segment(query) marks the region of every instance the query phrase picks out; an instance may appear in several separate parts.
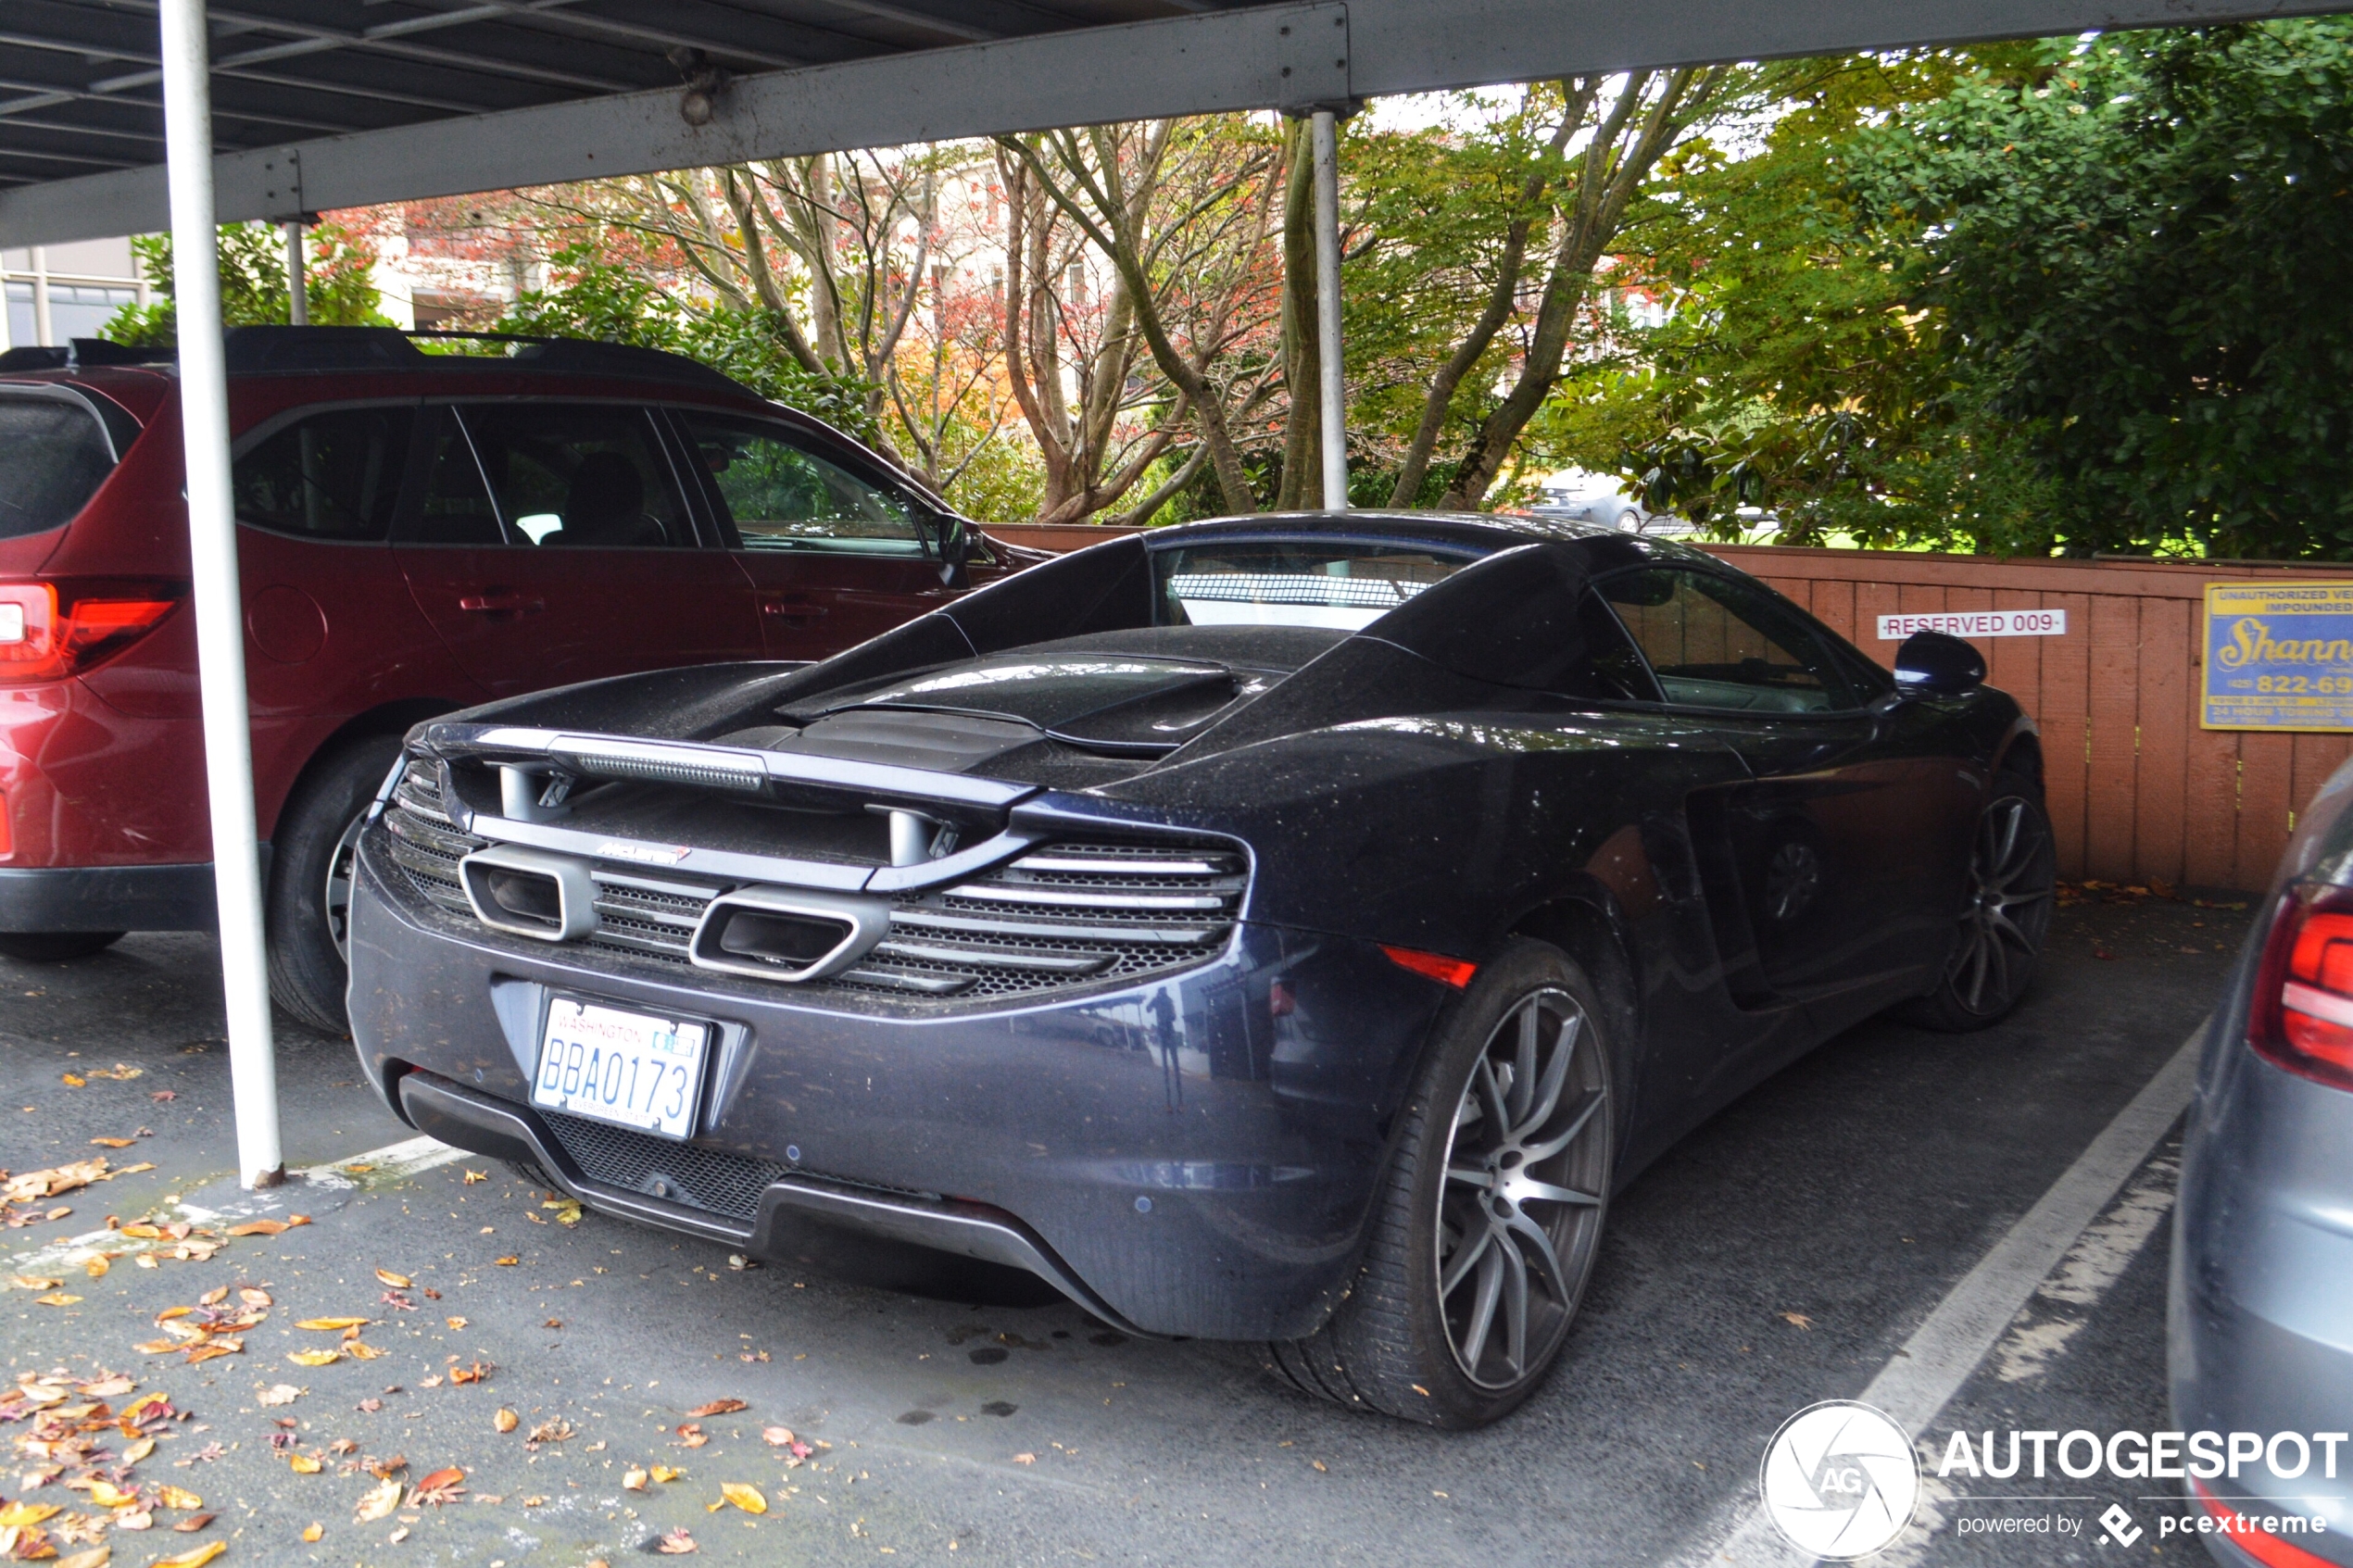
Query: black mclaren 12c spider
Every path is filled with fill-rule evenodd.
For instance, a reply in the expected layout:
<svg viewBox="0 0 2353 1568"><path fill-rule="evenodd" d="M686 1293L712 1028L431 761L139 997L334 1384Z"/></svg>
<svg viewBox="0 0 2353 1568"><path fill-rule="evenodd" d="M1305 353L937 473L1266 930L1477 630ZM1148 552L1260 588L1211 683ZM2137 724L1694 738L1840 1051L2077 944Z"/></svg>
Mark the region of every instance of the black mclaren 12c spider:
<svg viewBox="0 0 2353 1568"><path fill-rule="evenodd" d="M2034 729L1965 642L1921 633L1886 672L1772 590L1693 549L1583 525L1502 517L1357 513L1237 518L1126 536L1033 568L818 665L707 667L628 677L497 703L418 726L359 844L349 1015L368 1074L406 1122L455 1146L511 1160L598 1210L882 1284L1042 1282L1124 1331L1258 1342L1269 1365L1311 1393L1441 1426L1477 1426L1523 1400L1557 1356L1584 1291L1614 1192L1703 1117L1834 1033L1890 1007L1949 1031L1999 1019L2028 985L2050 914L2054 867Z"/></svg>

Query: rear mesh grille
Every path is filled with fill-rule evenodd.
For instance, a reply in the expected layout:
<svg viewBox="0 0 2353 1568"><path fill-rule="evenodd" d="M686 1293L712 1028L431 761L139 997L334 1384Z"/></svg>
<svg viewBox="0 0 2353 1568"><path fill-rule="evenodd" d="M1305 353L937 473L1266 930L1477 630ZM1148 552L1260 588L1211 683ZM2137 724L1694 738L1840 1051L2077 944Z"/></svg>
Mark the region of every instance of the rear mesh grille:
<svg viewBox="0 0 2353 1568"><path fill-rule="evenodd" d="M1088 841L1045 845L984 876L894 903L889 935L851 971L796 989L824 994L892 995L908 999L993 1000L1042 995L1083 985L1125 981L1205 962L1223 949L1239 915L1248 878L1242 854L1222 844ZM591 867L600 926L585 945L673 972L689 966L687 945L707 904L727 887L601 864ZM435 770L412 763L385 814L391 857L424 897L472 924L473 916L457 879L457 861L487 842L456 831L444 813Z"/></svg>
<svg viewBox="0 0 2353 1568"><path fill-rule="evenodd" d="M698 1144L678 1142L566 1113L539 1110L538 1113L561 1148L585 1176L596 1183L661 1198L749 1226L757 1221L761 1192L787 1175L817 1180L862 1191L924 1201L939 1201L939 1194L812 1173L801 1168Z"/></svg>
<svg viewBox="0 0 2353 1568"><path fill-rule="evenodd" d="M538 1112L565 1153L586 1177L599 1184L653 1196L749 1226L757 1219L761 1192L788 1173L788 1165L694 1144L684 1144L579 1117L543 1110Z"/></svg>

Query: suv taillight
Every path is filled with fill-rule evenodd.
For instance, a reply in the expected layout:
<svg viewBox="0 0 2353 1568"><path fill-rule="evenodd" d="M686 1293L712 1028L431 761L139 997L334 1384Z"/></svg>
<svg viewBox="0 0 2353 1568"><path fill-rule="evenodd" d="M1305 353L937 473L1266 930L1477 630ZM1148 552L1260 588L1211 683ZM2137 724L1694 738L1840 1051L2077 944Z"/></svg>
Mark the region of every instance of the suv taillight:
<svg viewBox="0 0 2353 1568"><path fill-rule="evenodd" d="M2249 1021L2249 1044L2259 1053L2284 1068L2332 1086L2353 1090L2353 889L2299 884L2287 890L2277 909L2258 972Z"/></svg>
<svg viewBox="0 0 2353 1568"><path fill-rule="evenodd" d="M62 580L52 582L0 583L0 686L47 683L82 672L118 653L155 628L184 596L185 584L139 580Z"/></svg>

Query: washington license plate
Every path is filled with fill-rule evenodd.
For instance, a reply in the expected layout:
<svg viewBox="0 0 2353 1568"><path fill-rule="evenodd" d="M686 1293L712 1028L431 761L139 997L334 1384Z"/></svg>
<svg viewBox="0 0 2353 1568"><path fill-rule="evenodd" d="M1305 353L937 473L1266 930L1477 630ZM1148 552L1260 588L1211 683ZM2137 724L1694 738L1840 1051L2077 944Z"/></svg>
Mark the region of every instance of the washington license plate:
<svg viewBox="0 0 2353 1568"><path fill-rule="evenodd" d="M712 1025L629 1011L560 995L550 1001L530 1103L681 1140L692 1136Z"/></svg>

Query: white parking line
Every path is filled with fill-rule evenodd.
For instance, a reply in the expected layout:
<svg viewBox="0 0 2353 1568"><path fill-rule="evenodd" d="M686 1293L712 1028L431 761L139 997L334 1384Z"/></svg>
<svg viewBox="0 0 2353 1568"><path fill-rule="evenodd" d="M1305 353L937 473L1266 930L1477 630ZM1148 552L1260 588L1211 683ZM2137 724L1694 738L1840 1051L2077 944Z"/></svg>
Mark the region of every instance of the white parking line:
<svg viewBox="0 0 2353 1568"><path fill-rule="evenodd" d="M425 1135L292 1172L287 1185L253 1192L217 1210L182 1202L175 1206L177 1218L198 1224L242 1221L280 1208L304 1190L347 1189L360 1185L402 1180L465 1157L467 1153ZM94 1251L119 1258L178 1245L170 1239L150 1240L124 1236L110 1227L49 1242L31 1251L7 1257L6 1266L10 1272L36 1276L67 1265L79 1266Z"/></svg>
<svg viewBox="0 0 2353 1568"><path fill-rule="evenodd" d="M2190 1100L2205 1025L2204 1022L2035 1204L1954 1287L1856 1399L1885 1411L1915 1436L1924 1431L1982 1361L2037 1288L2150 1154ZM1718 1545L1682 1562L1689 1568L1729 1562L1746 1568L1793 1568L1815 1561L1789 1544L1764 1516L1754 1497L1744 1490L1720 1524Z"/></svg>

